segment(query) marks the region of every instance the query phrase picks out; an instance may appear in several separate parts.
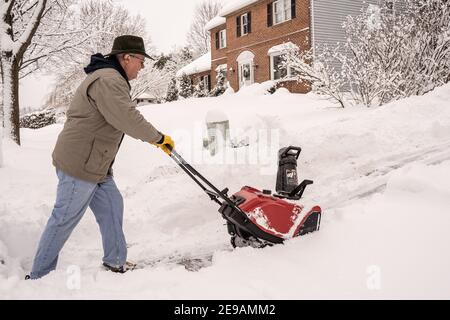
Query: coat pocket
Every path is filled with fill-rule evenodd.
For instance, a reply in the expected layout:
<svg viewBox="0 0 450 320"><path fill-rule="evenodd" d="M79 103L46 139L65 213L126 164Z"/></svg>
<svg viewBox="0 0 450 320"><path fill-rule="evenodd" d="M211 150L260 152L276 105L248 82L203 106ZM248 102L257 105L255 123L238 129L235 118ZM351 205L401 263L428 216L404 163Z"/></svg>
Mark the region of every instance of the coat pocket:
<svg viewBox="0 0 450 320"><path fill-rule="evenodd" d="M105 175L107 172L115 156L116 152L116 146L114 142L110 142L103 140L95 138L93 143L91 151L87 160L85 164L85 171L96 174Z"/></svg>

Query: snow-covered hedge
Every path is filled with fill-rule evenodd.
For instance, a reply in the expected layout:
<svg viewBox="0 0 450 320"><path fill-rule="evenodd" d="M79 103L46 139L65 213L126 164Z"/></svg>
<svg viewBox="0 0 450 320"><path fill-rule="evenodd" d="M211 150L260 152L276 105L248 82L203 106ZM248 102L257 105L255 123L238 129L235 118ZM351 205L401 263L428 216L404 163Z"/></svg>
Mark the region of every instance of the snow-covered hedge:
<svg viewBox="0 0 450 320"><path fill-rule="evenodd" d="M38 129L56 123L56 111L53 109L46 109L46 110L34 112L30 114L25 115L20 118L20 127L23 128Z"/></svg>

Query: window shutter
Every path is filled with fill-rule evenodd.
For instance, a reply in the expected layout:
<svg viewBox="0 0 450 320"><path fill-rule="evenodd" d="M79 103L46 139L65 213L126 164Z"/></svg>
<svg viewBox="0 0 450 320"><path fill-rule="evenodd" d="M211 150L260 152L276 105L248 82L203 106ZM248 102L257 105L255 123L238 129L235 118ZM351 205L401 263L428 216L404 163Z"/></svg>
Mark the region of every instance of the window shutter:
<svg viewBox="0 0 450 320"><path fill-rule="evenodd" d="M267 26L270 27L273 25L273 3L269 3L267 6Z"/></svg>
<svg viewBox="0 0 450 320"><path fill-rule="evenodd" d="M239 16L236 18L237 32L237 37L240 37L241 35L241 16Z"/></svg>
<svg viewBox="0 0 450 320"><path fill-rule="evenodd" d="M291 0L291 19L295 19L296 17L296 0Z"/></svg>
<svg viewBox="0 0 450 320"><path fill-rule="evenodd" d="M208 92L212 91L211 90L211 75L206 76L208 77Z"/></svg>
<svg viewBox="0 0 450 320"><path fill-rule="evenodd" d="M251 33L251 12L248 12L247 15L248 31L248 33Z"/></svg>
<svg viewBox="0 0 450 320"><path fill-rule="evenodd" d="M219 36L219 32L216 32L215 37L216 37L215 41L216 45L216 49L219 49L219 39L220 41Z"/></svg>

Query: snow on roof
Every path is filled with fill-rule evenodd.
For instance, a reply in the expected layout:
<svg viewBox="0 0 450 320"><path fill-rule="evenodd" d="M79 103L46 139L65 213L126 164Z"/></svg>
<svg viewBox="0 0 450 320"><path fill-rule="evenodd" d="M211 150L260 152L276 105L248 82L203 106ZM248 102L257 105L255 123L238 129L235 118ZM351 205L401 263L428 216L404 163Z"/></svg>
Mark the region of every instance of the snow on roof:
<svg viewBox="0 0 450 320"><path fill-rule="evenodd" d="M177 77L179 77L183 75L183 74L190 75L202 72L211 70L211 52L208 52L184 67L179 70L176 74Z"/></svg>
<svg viewBox="0 0 450 320"><path fill-rule="evenodd" d="M268 55L276 54L277 53L281 53L290 50L294 49L298 49L298 46L294 44L291 42L285 42L287 43L282 43L282 44L271 47L268 51Z"/></svg>
<svg viewBox="0 0 450 320"><path fill-rule="evenodd" d="M226 4L219 13L220 16L225 16L236 11L245 7L258 1L260 0L233 0Z"/></svg>
<svg viewBox="0 0 450 320"><path fill-rule="evenodd" d="M216 17L209 21L205 26L205 30L208 31L214 28L224 24L226 23L226 18L220 16L216 16Z"/></svg>

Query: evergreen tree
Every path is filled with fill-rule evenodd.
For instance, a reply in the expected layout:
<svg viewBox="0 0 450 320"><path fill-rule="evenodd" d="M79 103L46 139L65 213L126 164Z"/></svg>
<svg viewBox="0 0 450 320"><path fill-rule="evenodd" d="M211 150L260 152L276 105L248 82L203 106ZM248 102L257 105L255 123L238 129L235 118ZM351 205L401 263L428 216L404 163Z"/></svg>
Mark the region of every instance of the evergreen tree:
<svg viewBox="0 0 450 320"><path fill-rule="evenodd" d="M166 101L169 102L178 100L178 92L176 80L175 78L172 78L170 82L167 90Z"/></svg>
<svg viewBox="0 0 450 320"><path fill-rule="evenodd" d="M211 91L209 95L215 97L222 95L226 90L227 88L227 82L226 75L224 71L220 71L217 73L216 80L216 84L214 88Z"/></svg>
<svg viewBox="0 0 450 320"><path fill-rule="evenodd" d="M185 74L183 74L179 81L179 96L186 98L192 97L193 93L193 87L191 81L191 79Z"/></svg>
<svg viewBox="0 0 450 320"><path fill-rule="evenodd" d="M205 82L201 81L195 86L193 96L197 98L204 97L206 97L208 94L207 89L206 91L204 83Z"/></svg>

